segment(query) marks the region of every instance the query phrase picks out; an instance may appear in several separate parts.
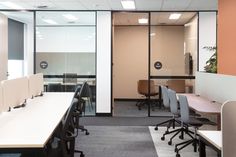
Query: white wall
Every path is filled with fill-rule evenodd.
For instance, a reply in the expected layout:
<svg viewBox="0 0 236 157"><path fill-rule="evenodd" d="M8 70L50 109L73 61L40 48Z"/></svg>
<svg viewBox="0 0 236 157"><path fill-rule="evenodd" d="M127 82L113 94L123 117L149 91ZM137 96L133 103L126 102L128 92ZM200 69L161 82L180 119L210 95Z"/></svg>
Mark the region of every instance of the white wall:
<svg viewBox="0 0 236 157"><path fill-rule="evenodd" d="M1 63L0 68L0 81L8 79L7 78L7 73L8 57L8 20L6 16L0 13L0 65Z"/></svg>
<svg viewBox="0 0 236 157"><path fill-rule="evenodd" d="M114 35L113 46L113 98L139 98L141 95L137 91L137 84L138 80L147 79L148 77L148 26L126 26L118 27L120 26L114 28L114 32L113 37Z"/></svg>
<svg viewBox="0 0 236 157"><path fill-rule="evenodd" d="M195 89L196 87L195 93L212 100L222 103L228 100L236 100L236 76L227 75L208 73L200 72L196 72Z"/></svg>
<svg viewBox="0 0 236 157"><path fill-rule="evenodd" d="M111 113L111 12L109 11L98 11L97 14L97 65L96 86L96 101L97 99L96 106L96 113Z"/></svg>
<svg viewBox="0 0 236 157"><path fill-rule="evenodd" d="M214 52L210 52L205 49L203 49L203 47L208 46L216 46L216 12L199 12L199 50L199 71L205 71L204 68L205 64L206 66L206 61L211 57Z"/></svg>

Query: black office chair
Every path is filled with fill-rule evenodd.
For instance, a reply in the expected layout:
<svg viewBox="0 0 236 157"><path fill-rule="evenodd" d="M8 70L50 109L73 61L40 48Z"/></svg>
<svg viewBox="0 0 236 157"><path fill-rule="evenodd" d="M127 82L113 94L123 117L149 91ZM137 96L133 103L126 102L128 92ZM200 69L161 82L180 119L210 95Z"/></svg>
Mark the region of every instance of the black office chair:
<svg viewBox="0 0 236 157"><path fill-rule="evenodd" d="M84 82L82 86L78 86L75 91L74 98L77 98L79 100L77 106L76 105L76 110L80 113L80 117L85 110L85 103L86 103L82 97L81 94L83 94L86 87L85 83ZM89 135L89 131L82 125L80 125L76 128L78 129L84 132L85 132L86 135ZM78 123L79 125L79 120Z"/></svg>
<svg viewBox="0 0 236 157"><path fill-rule="evenodd" d="M46 147L47 149L47 156L56 157L56 156L65 157L74 157L74 153L80 153L80 157L84 157L83 151L75 150L75 139L78 135L78 131L76 131L76 126L77 128L75 121L75 117L79 117L79 113L76 108L77 108L78 100L77 98L73 98L73 100L69 108L66 113L61 122L54 133L52 138L49 141Z"/></svg>

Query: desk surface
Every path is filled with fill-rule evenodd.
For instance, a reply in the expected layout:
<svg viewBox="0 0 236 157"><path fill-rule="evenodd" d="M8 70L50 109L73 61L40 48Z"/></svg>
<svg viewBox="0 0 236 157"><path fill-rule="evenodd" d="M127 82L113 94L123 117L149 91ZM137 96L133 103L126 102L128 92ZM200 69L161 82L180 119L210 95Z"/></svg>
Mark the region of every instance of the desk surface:
<svg viewBox="0 0 236 157"><path fill-rule="evenodd" d="M73 93L67 93L44 93L43 97L36 97L33 99L28 99L25 107L12 110L11 112L4 112L0 114L0 148L43 148L46 143L61 120L71 103L73 97Z"/></svg>
<svg viewBox="0 0 236 157"><path fill-rule="evenodd" d="M198 134L213 145L218 149L221 150L222 148L222 132L220 131L212 131L202 130L198 130Z"/></svg>
<svg viewBox="0 0 236 157"><path fill-rule="evenodd" d="M210 101L207 99L203 97L198 96L194 94L181 94L186 96L187 96L187 97L189 104L190 108L194 109L196 111L209 114L220 114L221 112L221 104L217 102L214 102Z"/></svg>

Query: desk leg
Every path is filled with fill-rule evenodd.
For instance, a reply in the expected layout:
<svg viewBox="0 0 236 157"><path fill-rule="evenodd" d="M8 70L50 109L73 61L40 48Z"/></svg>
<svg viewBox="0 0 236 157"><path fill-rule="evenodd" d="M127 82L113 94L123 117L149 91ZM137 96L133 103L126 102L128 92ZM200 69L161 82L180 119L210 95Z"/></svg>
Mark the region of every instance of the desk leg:
<svg viewBox="0 0 236 157"><path fill-rule="evenodd" d="M201 139L200 137L199 146L199 157L206 157L206 149L205 151L206 147L205 144Z"/></svg>
<svg viewBox="0 0 236 157"><path fill-rule="evenodd" d="M221 115L219 114L218 113L216 119L217 117L217 130L221 130Z"/></svg>

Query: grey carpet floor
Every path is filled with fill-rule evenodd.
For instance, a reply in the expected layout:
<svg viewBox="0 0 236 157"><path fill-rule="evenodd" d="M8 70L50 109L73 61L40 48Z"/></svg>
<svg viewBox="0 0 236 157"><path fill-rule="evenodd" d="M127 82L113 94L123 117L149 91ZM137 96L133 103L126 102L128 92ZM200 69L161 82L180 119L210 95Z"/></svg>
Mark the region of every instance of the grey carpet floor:
<svg viewBox="0 0 236 157"><path fill-rule="evenodd" d="M170 119L170 117L83 117L81 118L80 119L80 123L81 125L92 126L153 126L168 119Z"/></svg>
<svg viewBox="0 0 236 157"><path fill-rule="evenodd" d="M118 117L147 117L148 115L148 108L147 106L143 106L140 111L139 109L138 111L138 107L136 105L137 102L135 101L115 101L114 106L114 111L113 116ZM151 116L171 116L171 113L163 107L160 110L159 106L153 106L150 112Z"/></svg>
<svg viewBox="0 0 236 157"><path fill-rule="evenodd" d="M91 135L87 136L80 132L79 137L76 141L76 145L77 149L83 150L85 154L85 157L157 157L157 154L148 127L144 126L88 126L85 128L89 129L90 134ZM77 153L74 157L80 157Z"/></svg>

